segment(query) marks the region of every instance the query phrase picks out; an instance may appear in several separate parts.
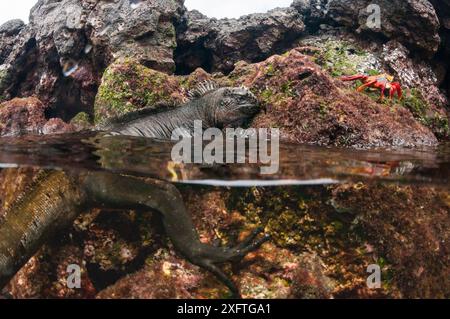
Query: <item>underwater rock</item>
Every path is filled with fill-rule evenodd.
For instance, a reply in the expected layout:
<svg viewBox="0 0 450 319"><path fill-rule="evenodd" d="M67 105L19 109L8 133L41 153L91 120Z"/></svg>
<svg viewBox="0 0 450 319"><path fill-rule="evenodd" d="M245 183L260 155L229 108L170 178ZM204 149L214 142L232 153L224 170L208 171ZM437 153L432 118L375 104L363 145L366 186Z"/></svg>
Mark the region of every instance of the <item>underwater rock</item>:
<svg viewBox="0 0 450 319"><path fill-rule="evenodd" d="M448 237L450 200L447 189L426 185L402 185L378 182L362 182L328 186L228 189L187 186L179 187L203 243L232 245L242 240L256 227L262 226L273 239L231 268L226 268L233 276L245 298L447 298L450 288L448 280ZM39 251L15 277L7 288L14 297L55 298L184 298L227 298L229 291L211 275L176 255L160 227L154 222L151 214L144 214L92 211L79 217L72 228L66 230L55 240ZM0 190L12 184L21 186L17 193L30 181L34 170L0 170ZM83 277L81 290L67 289L65 285L67 264L81 265ZM368 265L378 265L382 272L382 285L380 289L369 289L366 283Z"/></svg>
<svg viewBox="0 0 450 319"><path fill-rule="evenodd" d="M0 104L0 136L6 136L17 135L27 133L40 133L43 127L47 121L44 114L46 107L41 101L34 97L27 98L17 98Z"/></svg>
<svg viewBox="0 0 450 319"><path fill-rule="evenodd" d="M303 22L303 16L293 8L278 8L265 13L252 14L244 16L238 19L211 19L196 11L190 11L184 16L184 20L178 31L178 45L176 56L178 71L184 74L188 74L199 67L211 72L219 71L228 73L233 69L236 62L243 60L250 62L261 61L276 53L281 53L287 49L292 48L293 41L305 32L305 26Z"/></svg>
<svg viewBox="0 0 450 319"><path fill-rule="evenodd" d="M18 299L40 299L44 298L85 299L89 299L94 298L97 292L88 276L88 272L85 264L82 258L82 251L79 247L68 244L62 244L51 246L45 246L33 257L26 264L15 276L8 285L8 289L13 298ZM81 275L81 287L76 289L69 288L67 284L67 280L69 273L67 270L69 265L76 265L80 267ZM50 276L54 280L49 280Z"/></svg>
<svg viewBox="0 0 450 319"><path fill-rule="evenodd" d="M271 244L267 244L258 252L253 254L244 261L249 270L243 270L233 277L239 284L243 298L263 299L298 298L308 299L325 298L330 298L334 287L331 280L323 274L323 266L318 255L305 253L297 256L285 249L281 249ZM124 277L109 287L97 294L96 298L117 299L123 298L142 299L197 299L226 298L228 293L225 287L217 282L211 275L165 251L158 251L155 256L150 256L144 268L135 273Z"/></svg>
<svg viewBox="0 0 450 319"><path fill-rule="evenodd" d="M311 253L298 254L278 246L273 243L266 243L258 250L248 255L243 262L234 266L233 279L239 284L243 298L330 298L334 288L334 282L326 274L320 257ZM225 298L230 295L226 287L221 284L210 274L175 256L172 250L159 249L154 255L148 256L145 266L135 273L124 277L98 294L96 298L135 298L139 299L158 298ZM228 207L230 196L230 191L216 189L210 190L202 190L185 187L181 191L189 209L193 214L194 223L203 243L230 245L245 238L255 226L249 221L244 225L245 217L242 213Z"/></svg>
<svg viewBox="0 0 450 319"><path fill-rule="evenodd" d="M244 298L422 298L448 296L449 286L446 277L448 266L443 260L447 254L448 226L448 195L446 190L427 186L401 186L393 184L369 183L359 183L325 187L255 188L243 190L203 189L185 187L181 190L203 242L229 244L237 242L246 236L256 225L263 226L274 239L246 257L242 263L234 266L233 278L238 284ZM98 294L96 298L225 298L227 290L207 273L174 256L172 252L162 249L147 258L146 265L135 273L124 277ZM367 267L372 264L378 264L382 271L382 288L370 289L366 286Z"/></svg>
<svg viewBox="0 0 450 319"><path fill-rule="evenodd" d="M263 253L270 245L285 249L297 258L290 257L291 262L300 263L294 275L288 282L294 296L299 297L311 296L315 297L356 298L380 297L399 298L446 298L450 287L447 279L448 263L444 262L448 252L449 202L447 189L427 186L404 186L374 182L319 187L267 188L255 188L244 191L232 190L232 195L226 194L228 210L239 214L240 226L244 228L248 225L261 225L273 237L272 241L264 246L259 252ZM380 265L382 273L382 287L378 289L369 289L366 284L367 267L372 264ZM304 251L311 252L310 254L299 254ZM270 260L270 256L266 256L265 260ZM310 290L310 285L316 288ZM281 260L279 256L274 260Z"/></svg>
<svg viewBox="0 0 450 319"><path fill-rule="evenodd" d="M153 259L149 257L149 261L144 268L133 274L128 275L109 287L97 294L96 298L105 299L119 299L123 298L140 299L186 299L210 297L216 291L205 291L202 297L202 292L198 288L201 282L203 282L206 276L199 271L198 267L194 266L183 260L169 254L168 252L160 251ZM216 292L216 298L218 297Z"/></svg>

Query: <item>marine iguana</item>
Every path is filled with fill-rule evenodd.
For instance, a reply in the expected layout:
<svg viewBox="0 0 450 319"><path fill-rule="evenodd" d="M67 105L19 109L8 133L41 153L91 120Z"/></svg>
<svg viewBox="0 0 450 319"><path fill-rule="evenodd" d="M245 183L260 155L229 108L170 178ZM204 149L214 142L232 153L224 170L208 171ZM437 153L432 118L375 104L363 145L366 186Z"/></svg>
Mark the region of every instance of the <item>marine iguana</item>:
<svg viewBox="0 0 450 319"><path fill-rule="evenodd" d="M263 229L257 229L242 243L232 248L216 247L201 243L190 216L185 207L180 193L175 186L167 182L102 172L91 172L77 173L58 171L41 171L29 189L16 200L0 222L0 288L4 287L15 274L37 251L55 231L72 224L79 214L89 208L95 207L113 209L133 209L141 212L156 211L160 213L166 233L177 251L190 262L203 268L213 274L230 289L234 297L239 297L239 290L233 282L217 265L240 260L268 240L268 236L256 239ZM192 99L184 105L176 109L156 114L147 109L113 120L99 129L115 135L140 136L167 139L171 137L172 130L181 126L188 130L192 129L194 120L202 120L205 127L237 127L254 116L259 110L257 99L247 88L218 88L210 84L202 84L192 95Z"/></svg>
<svg viewBox="0 0 450 319"><path fill-rule="evenodd" d="M129 113L124 116L111 119L106 123L96 128L108 132L112 135L123 135L165 139L170 139L173 131L176 129L182 129L187 133L192 133L194 128L194 120L202 120L203 129L213 127L217 128L232 127L236 128L242 126L261 110L256 97L251 91L244 87L235 88L227 87L222 88L218 87L212 82L203 82L196 88L189 92L191 99L181 107L155 114L152 108L147 108L134 112Z"/></svg>

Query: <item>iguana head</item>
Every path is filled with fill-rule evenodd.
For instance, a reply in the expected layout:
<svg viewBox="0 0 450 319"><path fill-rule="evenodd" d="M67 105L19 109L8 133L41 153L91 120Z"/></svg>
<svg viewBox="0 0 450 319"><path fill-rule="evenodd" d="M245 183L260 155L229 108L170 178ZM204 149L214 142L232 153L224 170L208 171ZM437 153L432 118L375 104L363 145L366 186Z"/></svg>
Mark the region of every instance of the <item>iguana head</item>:
<svg viewBox="0 0 450 319"><path fill-rule="evenodd" d="M219 88L208 94L208 97L212 103L208 110L208 114L215 126L219 128L232 127L236 128L241 127L247 123L261 110L256 96L248 89L244 87L225 87L223 88Z"/></svg>

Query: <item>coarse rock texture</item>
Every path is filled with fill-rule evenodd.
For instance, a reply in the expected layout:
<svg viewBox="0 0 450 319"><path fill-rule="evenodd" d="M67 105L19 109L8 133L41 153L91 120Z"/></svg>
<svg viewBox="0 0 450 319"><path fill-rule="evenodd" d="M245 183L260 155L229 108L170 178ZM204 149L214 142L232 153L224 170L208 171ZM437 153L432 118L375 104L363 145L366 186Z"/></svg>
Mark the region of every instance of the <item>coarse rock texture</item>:
<svg viewBox="0 0 450 319"><path fill-rule="evenodd" d="M347 33L358 37L358 41L364 43L368 38L380 48L385 48L385 53L392 61L396 61L394 56L400 54L400 59L395 72L401 69L402 77L398 78L401 83L405 81L407 86L411 76L420 82L420 86L427 89L430 84L430 74L429 69L433 69L437 79L431 85L431 93L438 94L435 87L440 88L450 96L450 74L449 70L450 50L450 13L448 1L430 0L412 0L378 1L374 3L369 0L359 0L355 1L343 0L332 1L328 0L294 0L293 6L302 14L306 16L306 22L310 34L316 35L317 31L329 29L334 30L344 27ZM380 6L380 27L373 26L370 22L377 22L370 18L378 9L372 5ZM402 69L405 57L413 63L407 63L406 69ZM371 51L378 50L373 45ZM421 74L417 78L417 72ZM392 56L390 50L394 51Z"/></svg>
<svg viewBox="0 0 450 319"><path fill-rule="evenodd" d="M56 298L90 299L95 297L96 291L88 276L86 265L83 259L83 253L79 246L68 244L63 245L59 244L57 247L45 246L33 257L27 263L16 275L15 280L10 283L9 290L10 295L17 299ZM69 265L76 265L80 266L81 276L81 287L78 289L72 289L68 287L67 282ZM52 281L47 280L49 277L54 278Z"/></svg>
<svg viewBox="0 0 450 319"><path fill-rule="evenodd" d="M80 112L86 113L93 120L95 116L94 103L104 71L119 58L131 58L143 65L166 74L188 74L200 67L209 72L219 71L227 74L235 69L235 63L241 60L251 63L260 62L275 54L280 54L298 46L298 42L309 36L339 30L339 37L345 35L354 36L362 45L370 39L371 44L363 49L370 54L377 54L382 66L394 74L401 83L408 88L422 89L423 98L432 105L424 121L439 137L446 137L445 132L434 127L444 126L448 117L448 102L439 90L449 88L448 56L448 6L438 1L414 0L378 1L381 11L381 28L374 29L367 25L369 0L348 1L310 0L295 0L291 7L274 9L266 13L251 14L237 19L211 19L196 11L187 11L182 0L112 1L86 0L81 1L69 0L56 1L40 0L31 11L29 24L25 25L19 20L12 20L0 27L0 100L8 100L17 97L37 96L46 106L46 119L60 118L67 123ZM152 98L139 96L140 101L152 102ZM447 106L447 112L442 111Z"/></svg>
<svg viewBox="0 0 450 319"><path fill-rule="evenodd" d="M31 97L29 98L17 98L0 104L0 136L16 135L24 132L35 133L39 133L46 122L44 113L46 108L43 103L36 98Z"/></svg>
<svg viewBox="0 0 450 319"><path fill-rule="evenodd" d="M202 82L212 80L213 76L202 69L198 69L187 76L175 76L166 74L146 67L138 63L138 61L131 59L119 59L110 65L103 76L94 105L94 123L100 124L111 118L120 116L130 112L145 108L152 108L157 112L173 107L177 107L186 102L189 98L189 91ZM224 79L217 77L218 82Z"/></svg>
<svg viewBox="0 0 450 319"><path fill-rule="evenodd" d="M369 0L295 0L291 7L234 19L211 19L195 11L187 12L181 0L101 0L40 0L32 10L29 25L15 19L0 26L0 102L0 136L21 133L51 133L87 129L112 117L146 107L176 107L186 100L189 90L200 82L211 79L222 85L247 85L256 95L267 111L255 117L252 127L279 127L284 139L292 142L356 147L437 145L438 139L448 140L450 134L448 101L442 92L450 87L450 18L448 1L430 0L382 0L377 2L381 9L380 29L367 25ZM260 225L273 239L236 266L227 266L245 298L450 298L448 248L450 200L448 190L426 185L400 185L373 182L329 186L237 189L220 189L179 186L203 243L234 245ZM164 234L160 220L156 215L94 210L81 215L71 228L65 230L37 253L8 285L7 290L14 298L219 298L229 296L228 290L211 275L177 256ZM342 83L338 77L357 73L377 74L389 72L404 86L405 99L380 103L378 92L355 93L356 83ZM36 169L0 169L0 217L36 175ZM82 272L82 289L68 289L66 284L68 264L78 264ZM369 289L366 284L368 265L378 264L382 271L382 289Z"/></svg>
<svg viewBox="0 0 450 319"><path fill-rule="evenodd" d="M315 36L306 37L299 42L299 46L308 47L301 50L313 56L315 62L328 72L333 77L340 77L345 75L362 74L374 75L384 73L392 74L396 81L400 81L404 92L404 97L400 102L404 107L409 109L415 118L421 123L431 129L436 136L443 140L448 139L450 132L448 121L449 116L448 99L443 91L439 89L445 78L445 70L442 69L442 65L431 65L419 58L411 56L410 51L397 41L390 41L383 45L372 41L364 41L342 31L336 30L334 31L324 31ZM379 100L379 95L365 90L375 100ZM356 82L355 88L362 83Z"/></svg>
<svg viewBox="0 0 450 319"><path fill-rule="evenodd" d="M4 63L2 62L8 57L12 50L15 43L16 38L19 33L25 25L23 21L15 19L17 20L11 20L7 22L0 26L0 44L1 42L0 51L0 65Z"/></svg>
<svg viewBox="0 0 450 319"><path fill-rule="evenodd" d="M305 28L302 15L294 8L273 9L267 13L246 15L238 19L211 19L196 11L191 11L186 14L182 25L178 31L178 45L176 56L179 72L187 74L200 67L210 72L218 71L228 73L234 68L234 64L241 60L252 62L261 61L276 53L281 53L292 46L294 40L304 33Z"/></svg>
<svg viewBox="0 0 450 319"><path fill-rule="evenodd" d="M0 86L3 98L7 99L19 96L37 95L50 109L52 115L67 121L81 111L91 112L99 81L105 68L118 57L131 56L147 66L170 73L174 71L173 51L176 46L175 25L185 10L181 0L159 0L132 2L128 0L112 1L86 0L66 0L60 1L40 0L31 11L29 24L21 29L14 39L15 44L8 55L2 50L0 56L6 56L1 60ZM4 42L1 34L0 41ZM13 29L5 25L4 28Z"/></svg>
<svg viewBox="0 0 450 319"><path fill-rule="evenodd" d="M417 122L408 110L396 104L389 106L377 103L368 97L358 93L342 85L340 81L334 80L307 56L299 52L295 49L282 56L274 56L263 62L251 65L242 64L230 75L237 83L250 87L267 106L267 112L258 116L252 125L256 127L279 127L283 138L299 143L309 143L313 144L363 147L368 146L384 146L388 145L399 146L433 145L438 142L431 131Z"/></svg>
<svg viewBox="0 0 450 319"><path fill-rule="evenodd" d="M150 69L140 64L136 60L124 59L119 59L108 67L104 74L95 102L94 111L96 124L101 123L108 118L115 117L146 107L156 107L155 104L162 101L166 102L171 105L180 105L186 98L178 80L174 77L158 71Z"/></svg>
<svg viewBox="0 0 450 319"><path fill-rule="evenodd" d="M239 264L227 269L239 285L244 298L448 298L450 289L448 255L448 239L450 199L447 190L425 185L410 186L373 182L327 186L235 189L224 189L188 186L179 187L203 242L226 245L232 245L243 239L257 226L263 226L273 239L258 250L250 254ZM177 256L164 234L159 219L150 214L91 211L78 218L73 227L66 230L39 251L11 282L7 290L14 298L227 298L229 291L211 275ZM0 171L0 189L12 182L19 181L22 188L29 183L33 170L6 170ZM82 271L82 289L68 289L65 284L67 264L79 264ZM370 290L366 284L368 265L379 264L382 272L382 288Z"/></svg>
<svg viewBox="0 0 450 319"><path fill-rule="evenodd" d="M28 98L17 98L4 102L0 104L0 136L14 136L26 134L50 134L70 132L75 129L70 125L57 118L47 120L45 116L46 106L41 101L34 97L30 97Z"/></svg>
<svg viewBox="0 0 450 319"><path fill-rule="evenodd" d="M437 139L430 130L419 123L405 107L394 103L387 105L378 103L367 96L356 92L330 76L313 62L313 58L301 53L303 49L299 48L290 51L282 56L273 56L263 62L255 64L240 63L228 77L218 75L209 77L224 85L245 85L253 91L268 111L257 116L252 125L258 128L279 127L283 139L298 143L360 147L377 146L419 146L437 144ZM164 75L128 61L116 64L105 74L96 103L96 123L112 116L144 107L150 98L153 103L165 102L173 103L175 99L180 101L193 83L198 82L192 80L196 75L206 78L205 73L199 70L188 77ZM155 86L152 81L160 83L155 91L151 90Z"/></svg>
<svg viewBox="0 0 450 319"><path fill-rule="evenodd" d="M347 27L357 34L380 35L387 39L392 39L397 40L412 48L421 50L430 56L434 55L437 51L440 43L440 38L438 33L440 24L435 10L432 4L427 0L380 0L375 3L370 0L295 0L292 6L301 11L309 11L314 18L320 22L331 22L337 25ZM378 26L374 14L379 13L380 23Z"/></svg>
<svg viewBox="0 0 450 319"><path fill-rule="evenodd" d="M443 87L447 89L447 95L450 96L450 69L449 71L450 63L450 4L448 1L432 0L430 1L436 9L440 22L440 30L441 44L440 59L447 70L447 73Z"/></svg>

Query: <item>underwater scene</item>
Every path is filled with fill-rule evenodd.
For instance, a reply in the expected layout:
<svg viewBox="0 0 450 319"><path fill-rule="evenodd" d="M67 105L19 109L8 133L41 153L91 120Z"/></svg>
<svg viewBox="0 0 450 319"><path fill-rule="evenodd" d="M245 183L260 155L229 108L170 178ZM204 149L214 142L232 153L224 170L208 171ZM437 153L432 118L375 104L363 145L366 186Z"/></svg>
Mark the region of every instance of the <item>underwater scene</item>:
<svg viewBox="0 0 450 319"><path fill-rule="evenodd" d="M26 7L28 21L0 17L0 299L387 299L450 299L450 2L435 0L341 0L247 1L248 8L237 1L147 0L30 0Z"/></svg>
<svg viewBox="0 0 450 319"><path fill-rule="evenodd" d="M0 152L2 209L14 211L18 194L24 193L25 207L42 204L37 189L44 194L43 205L51 207L59 204L52 198L54 190L77 197L85 176L90 174L96 179L112 175L101 188L122 197L135 190L122 188L131 176L137 178L136 185L145 179L151 186L163 182L173 183L180 193L202 243L220 247L235 246L260 226L271 239L225 272L239 285L243 298L426 298L445 297L448 292L448 248L450 193L448 181L450 166L450 145L446 144L437 148L416 150L404 149L351 150L281 143L279 169L276 175L260 175L260 164L209 165L203 164L177 164L171 161L172 142L134 137L125 137L75 133L48 137L3 138ZM191 264L175 253L157 211L123 210L89 204L78 215L62 216L55 220L67 226L52 225L46 240L37 239L43 246L21 269L7 287L16 297L89 298L230 298L230 290L213 276ZM69 289L66 284L67 267L73 264L81 266L83 289ZM380 266L380 287L372 290L367 283L369 265ZM29 216L18 213L27 223ZM68 181L78 184L69 187Z"/></svg>

